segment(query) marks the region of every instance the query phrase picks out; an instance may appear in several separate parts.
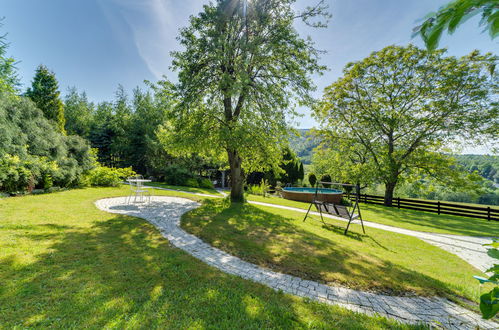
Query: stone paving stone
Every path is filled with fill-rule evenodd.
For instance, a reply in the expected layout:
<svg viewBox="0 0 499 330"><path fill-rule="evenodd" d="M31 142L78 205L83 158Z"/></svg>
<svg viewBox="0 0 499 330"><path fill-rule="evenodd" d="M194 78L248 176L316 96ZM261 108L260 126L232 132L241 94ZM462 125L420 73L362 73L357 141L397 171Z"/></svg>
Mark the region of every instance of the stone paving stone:
<svg viewBox="0 0 499 330"><path fill-rule="evenodd" d="M424 297L395 297L365 292L339 287L327 286L313 281L305 280L286 274L277 273L247 262L209 245L180 228L180 218L182 214L197 207L197 203L187 199L161 196L154 196L152 202L148 205L127 205L125 197L102 199L95 203L98 208L108 212L141 217L155 225L169 242L174 246L183 250L206 263L225 272L266 285L274 289L319 301L324 303L338 305L353 311L372 315L374 313L408 323L424 323L450 329L473 329L478 326L482 329L499 329L499 324L491 321L482 320L480 316L457 305L445 299L437 297L432 298ZM424 239L433 239L432 234L425 234ZM469 240L468 245L476 244L476 240ZM441 235L446 239L452 239L451 235Z"/></svg>

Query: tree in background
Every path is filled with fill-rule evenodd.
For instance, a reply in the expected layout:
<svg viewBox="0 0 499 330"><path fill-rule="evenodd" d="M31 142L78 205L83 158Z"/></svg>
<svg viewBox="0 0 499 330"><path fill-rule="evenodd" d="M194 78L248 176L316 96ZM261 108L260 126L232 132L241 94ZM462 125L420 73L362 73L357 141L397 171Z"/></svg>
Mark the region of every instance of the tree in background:
<svg viewBox="0 0 499 330"><path fill-rule="evenodd" d="M79 94L76 87L70 87L64 99L65 130L69 135L78 135L88 139L92 124L94 109L94 104L88 101L85 91Z"/></svg>
<svg viewBox="0 0 499 330"><path fill-rule="evenodd" d="M31 86L27 91L25 95L31 99L35 103L38 108L42 110L46 118L54 121L61 132L65 133L65 120L63 103L60 98L60 93L57 80L54 73L49 70L46 66L40 65L37 69Z"/></svg>
<svg viewBox="0 0 499 330"><path fill-rule="evenodd" d="M489 31L491 38L496 38L499 34L499 2L496 0L454 0L441 8L435 13L431 13L427 19L419 26L415 28L415 34L420 34L428 49L435 50L438 46L442 33L447 30L451 34L465 21L474 16L481 14L482 18L480 25L485 26L485 29Z"/></svg>
<svg viewBox="0 0 499 330"><path fill-rule="evenodd" d="M8 44L5 40L5 35L0 35L0 93L4 92L7 93L14 94L17 90L19 86L19 79L17 75L17 71L15 65L15 59L6 56ZM0 27L2 26L1 22L2 20L0 18Z"/></svg>
<svg viewBox="0 0 499 330"><path fill-rule="evenodd" d="M136 171L153 175L158 175L173 158L166 153L164 149L160 144L156 135L157 128L166 120L166 114L171 108L172 99L164 99L160 96L157 97L149 91L144 92L138 88L133 91L132 104L133 112L131 118L128 135L129 139L128 145L131 152L129 158L129 163Z"/></svg>
<svg viewBox="0 0 499 330"><path fill-rule="evenodd" d="M498 60L490 54L484 55L474 52L462 58L444 57L444 51L427 52L411 45L406 47L390 46L357 63L348 64L344 71L344 76L327 88L322 103L315 110L315 116L319 121L332 152L345 161L341 168L347 175L351 168L357 175L367 168L372 180L385 183L385 205L391 205L395 188L400 181L422 174L446 180L457 185L465 184L467 180L457 177L456 171L452 170L455 161L441 152L444 148L460 139L467 141L488 134L492 141L497 141L498 127L498 109L492 98L497 94L497 78L491 77L487 69ZM336 166L328 172L334 173Z"/></svg>
<svg viewBox="0 0 499 330"><path fill-rule="evenodd" d="M173 68L179 72L179 82L174 89L180 102L169 115L169 121L163 129L162 138L164 145L171 151L181 155L196 153L212 159L226 159L230 165L231 201L240 202L244 200L243 191L245 172L260 171L277 166L281 159L280 151L287 141L288 131L286 117L295 115L294 104L304 105L312 103L309 94L314 88L311 74L322 72L324 68L318 64L319 53L310 39L301 38L294 27L295 19L301 19L311 25L320 26L320 22L314 24L311 20L326 13L321 0L318 5L303 12L296 12L293 5L296 0L218 0L205 6L202 13L191 17L189 26L181 30L179 40L185 50L173 53Z"/></svg>
<svg viewBox="0 0 499 330"><path fill-rule="evenodd" d="M284 183L295 184L299 180L303 180L304 176L303 169L303 165L300 160L292 150L288 146L284 150L280 167L282 169L281 173L277 176L280 181Z"/></svg>

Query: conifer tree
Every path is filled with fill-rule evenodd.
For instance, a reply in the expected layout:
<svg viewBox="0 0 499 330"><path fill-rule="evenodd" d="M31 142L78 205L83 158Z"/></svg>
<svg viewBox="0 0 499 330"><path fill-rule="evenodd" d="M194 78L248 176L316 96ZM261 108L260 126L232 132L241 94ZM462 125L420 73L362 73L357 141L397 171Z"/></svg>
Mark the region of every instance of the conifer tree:
<svg viewBox="0 0 499 330"><path fill-rule="evenodd" d="M45 117L56 122L58 127L61 132L65 133L65 122L63 102L60 98L60 93L57 80L54 73L45 66L40 64L37 69L31 87L27 90L26 95L28 97L35 103L37 107L43 111Z"/></svg>

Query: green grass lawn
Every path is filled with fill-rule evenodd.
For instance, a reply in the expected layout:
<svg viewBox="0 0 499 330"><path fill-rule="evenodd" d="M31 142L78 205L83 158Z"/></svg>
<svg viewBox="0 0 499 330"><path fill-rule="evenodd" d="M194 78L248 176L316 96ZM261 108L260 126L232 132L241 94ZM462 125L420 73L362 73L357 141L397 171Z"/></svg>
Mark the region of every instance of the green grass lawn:
<svg viewBox="0 0 499 330"><path fill-rule="evenodd" d="M170 245L153 226L142 219L102 212L92 204L97 199L128 194L128 187L115 188L90 188L42 195L0 199L0 328L158 328L229 329L238 328L251 329L272 328L401 329L418 328L399 324L386 319L354 313L341 308L313 302L278 292L246 280L220 272ZM155 191L156 194L182 196L197 200L193 195L164 191Z"/></svg>
<svg viewBox="0 0 499 330"><path fill-rule="evenodd" d="M479 294L479 285L471 276L482 273L456 256L422 241L416 238L372 228L367 228L367 234L363 235L359 225L355 224L348 236L342 235L346 223L327 219L330 225L325 226L315 216L303 223L303 214L286 210L248 204L230 206L226 200L212 200L204 203L202 207L183 216L182 225L185 229L213 245L253 263L293 275L326 283L338 284L352 288L398 295L402 294L437 295L451 298L462 297L477 301Z"/></svg>
<svg viewBox="0 0 499 330"><path fill-rule="evenodd" d="M169 185L165 183L157 182L149 182L151 183L146 183L147 186L157 187L169 189L179 191L184 191L194 193L210 194L215 195L221 196L219 192L214 189L204 188L199 188L183 186L179 186Z"/></svg>
<svg viewBox="0 0 499 330"><path fill-rule="evenodd" d="M439 215L434 213L419 211L386 207L379 205L360 203L361 211L364 220L370 221L402 228L420 231L448 234L491 237L499 237L499 222L458 216L446 215ZM247 195L247 200L276 204L304 209L308 209L309 203L298 202L277 197L265 197L253 195ZM315 211L315 207L311 209Z"/></svg>

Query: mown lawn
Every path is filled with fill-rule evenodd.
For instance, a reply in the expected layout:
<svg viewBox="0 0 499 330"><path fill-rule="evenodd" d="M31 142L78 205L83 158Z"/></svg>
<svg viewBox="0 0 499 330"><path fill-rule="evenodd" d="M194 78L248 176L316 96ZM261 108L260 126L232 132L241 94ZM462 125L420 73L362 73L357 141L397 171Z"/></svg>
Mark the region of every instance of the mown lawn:
<svg viewBox="0 0 499 330"><path fill-rule="evenodd" d="M323 225L316 215L303 223L303 214L286 210L248 204L244 205L231 205L225 200L212 200L204 203L202 207L183 216L182 225L185 229L213 245L251 262L289 274L326 283L338 284L352 288L397 295L413 294L446 296L450 298L463 297L476 301L479 296L479 286L472 276L482 273L456 256L424 242L416 238L368 227L364 236L358 223L354 225L348 236L342 235L346 223L328 219L329 225Z"/></svg>
<svg viewBox="0 0 499 330"><path fill-rule="evenodd" d="M213 195L221 196L219 192L214 189L205 188L201 188L182 186L178 186L170 185L165 183L157 182L149 182L151 183L146 183L147 186L164 188L173 190L178 191L184 191L194 193L210 194Z"/></svg>
<svg viewBox="0 0 499 330"><path fill-rule="evenodd" d="M392 226L419 231L447 234L476 236L489 237L499 237L499 222L458 216L446 215L439 215L434 213L419 211L386 207L378 205L360 203L361 211L364 220L375 222ZM253 195L247 195L247 200L268 203L299 208L304 209L308 209L309 203L298 202L277 197L265 197ZM316 211L314 206L311 210Z"/></svg>
<svg viewBox="0 0 499 330"><path fill-rule="evenodd" d="M223 273L170 246L155 228L142 219L106 213L98 210L92 203L97 199L128 194L128 187L74 190L44 195L0 199L0 328L164 328L225 329L298 328L377 329L384 328L401 329L418 328L399 324L386 319L354 313L341 308L312 302L274 291L264 286ZM156 194L182 196L196 200L196 196L172 192L156 191Z"/></svg>

